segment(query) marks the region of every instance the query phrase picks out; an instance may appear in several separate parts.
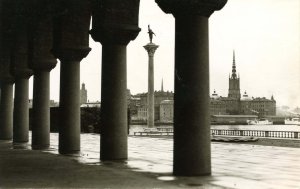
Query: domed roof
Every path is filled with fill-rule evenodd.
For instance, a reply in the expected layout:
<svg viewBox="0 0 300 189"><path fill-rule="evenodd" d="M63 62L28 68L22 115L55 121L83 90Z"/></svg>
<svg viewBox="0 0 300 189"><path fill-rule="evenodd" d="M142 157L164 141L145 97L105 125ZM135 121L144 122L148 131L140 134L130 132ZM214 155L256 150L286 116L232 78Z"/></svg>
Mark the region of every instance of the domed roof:
<svg viewBox="0 0 300 189"><path fill-rule="evenodd" d="M215 99L219 98L218 93L217 95L216 91L215 89L212 95L212 98Z"/></svg>
<svg viewBox="0 0 300 189"><path fill-rule="evenodd" d="M245 91L241 99L242 100L252 100L248 95L246 91Z"/></svg>

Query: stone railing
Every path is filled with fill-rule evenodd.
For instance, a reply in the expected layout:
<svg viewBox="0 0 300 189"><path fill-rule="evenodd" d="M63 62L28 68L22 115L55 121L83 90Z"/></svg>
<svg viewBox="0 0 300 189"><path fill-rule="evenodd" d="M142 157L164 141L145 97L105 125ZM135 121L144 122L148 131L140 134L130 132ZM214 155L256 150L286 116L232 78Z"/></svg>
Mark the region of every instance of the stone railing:
<svg viewBox="0 0 300 189"><path fill-rule="evenodd" d="M296 139L300 139L300 135L299 137L300 132L296 131L274 131L254 130L237 130L217 129L211 129L211 135L218 136L245 136L267 138L285 138ZM173 135L173 127L157 127L155 133L154 131L150 131L150 132L146 130L142 132L135 132L134 136L135 135Z"/></svg>
<svg viewBox="0 0 300 189"><path fill-rule="evenodd" d="M234 130L216 129L211 129L211 133L212 135L221 136L249 136L267 138L289 138L298 139L300 138L299 135L300 132L294 131L271 131L253 130Z"/></svg>

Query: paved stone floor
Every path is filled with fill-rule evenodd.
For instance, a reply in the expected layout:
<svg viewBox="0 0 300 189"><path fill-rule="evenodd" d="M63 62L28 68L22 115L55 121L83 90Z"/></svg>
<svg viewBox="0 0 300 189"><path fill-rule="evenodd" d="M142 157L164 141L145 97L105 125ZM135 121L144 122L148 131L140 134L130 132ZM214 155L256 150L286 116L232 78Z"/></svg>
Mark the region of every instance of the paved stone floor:
<svg viewBox="0 0 300 189"><path fill-rule="evenodd" d="M115 176L109 181L101 182L102 175L97 176L100 180L99 182L91 180L95 185L87 185L87 187L111 188L208 188L267 189L269 188L288 189L300 188L300 148L264 146L250 144L226 143L213 142L211 146L212 148L212 176L202 177L173 177L171 173L172 171L172 138L134 137L129 137L129 159L125 162L99 162L99 143L100 139L99 135L83 134L81 138L82 149L81 156L77 157L70 157L55 155L64 159L70 159L74 164L74 161L82 167L87 167L92 171L98 169L103 165L110 169L105 171ZM11 149L2 151L0 148L0 168L7 169L7 165L1 164L2 159L9 161L15 157L12 153L17 153L19 158L23 154L28 154L37 153L30 150L19 150ZM19 187L23 184L17 185L10 184L14 175L17 176L18 171L8 170L12 171L10 177L5 177L6 180L0 180L0 187ZM57 154L57 134L51 134L51 149L44 153L41 152L43 157L47 154ZM50 187L75 187L71 184L62 185L57 182L57 185L50 185ZM50 175L53 170L49 166L47 170ZM124 182L125 179L134 179L132 182ZM78 183L77 187L84 187L86 186ZM39 187L39 185L29 185L24 186ZM30 183L30 180L21 180L24 182ZM63 163L69 166L67 161ZM1 185L1 183L6 183L6 185ZM94 179L93 175L89 178ZM118 182L123 184L117 184Z"/></svg>

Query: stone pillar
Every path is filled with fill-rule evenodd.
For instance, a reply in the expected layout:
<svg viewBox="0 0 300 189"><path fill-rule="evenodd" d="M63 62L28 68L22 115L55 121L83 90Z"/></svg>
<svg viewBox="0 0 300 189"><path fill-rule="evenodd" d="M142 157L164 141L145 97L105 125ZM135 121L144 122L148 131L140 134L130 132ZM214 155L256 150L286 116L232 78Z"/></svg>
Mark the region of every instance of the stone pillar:
<svg viewBox="0 0 300 189"><path fill-rule="evenodd" d="M219 10L226 4L227 0L213 0L209 1L203 0L199 0L195 1L191 0L177 0L173 1L165 0L155 0L164 12L173 14L175 18L175 83L174 106L174 151L173 174L179 176L192 176L207 175L211 174L211 161L210 138L210 114L209 107L210 103L209 92L209 65L208 22L208 18L215 10Z"/></svg>
<svg viewBox="0 0 300 189"><path fill-rule="evenodd" d="M144 47L148 53L149 62L148 69L148 109L147 114L148 126L149 128L153 128L154 126L155 113L154 106L154 54L156 50L159 46L158 46L153 43L148 43L148 44L144 46Z"/></svg>
<svg viewBox="0 0 300 189"><path fill-rule="evenodd" d="M26 17L21 14L15 14L15 27L13 31L14 41L13 45L11 70L15 78L15 93L13 117L13 143L19 143L28 142L29 120L29 98L28 100L29 92L28 90L29 86L29 79L32 75L32 71L28 65L28 49L29 51L28 44L28 25Z"/></svg>
<svg viewBox="0 0 300 189"><path fill-rule="evenodd" d="M49 13L51 9L49 2L45 2L34 2L30 7L37 10L39 10L42 12L33 12L30 18L29 30L30 42L29 44L30 52L29 66L34 70L33 93L32 120L32 149L45 149L49 147L50 143L50 109L49 105L50 97L50 72L56 65L56 60L50 50L51 50L53 42L53 33L52 24L53 26L52 15ZM54 10L51 12L55 12Z"/></svg>
<svg viewBox="0 0 300 189"><path fill-rule="evenodd" d="M59 106L60 110L59 133L59 152L62 154L67 154L78 153L80 150L80 129L81 131L80 124L80 61L61 61L61 69L60 76L61 74L60 83L60 102Z"/></svg>
<svg viewBox="0 0 300 189"><path fill-rule="evenodd" d="M32 118L32 149L45 149L49 147L50 143L50 110L49 106L50 94L49 96L50 88L50 72L48 71L40 71L36 73L35 73L34 77L33 86L33 95Z"/></svg>
<svg viewBox="0 0 300 189"><path fill-rule="evenodd" d="M2 15L0 19L1 28L0 35L0 79L1 89L0 112L0 140L11 140L13 136L13 85L14 79L10 73L11 57L12 38L11 33L11 15L6 11L12 11L6 4L10 1L2 2L0 11Z"/></svg>
<svg viewBox="0 0 300 189"><path fill-rule="evenodd" d="M29 101L28 103L29 97L28 99L29 93L29 82L28 78L17 78L15 84L15 98L14 102L13 121L13 142L15 143L19 143L28 142L29 121Z"/></svg>
<svg viewBox="0 0 300 189"><path fill-rule="evenodd" d="M1 82L1 92L0 111L0 123L1 121L0 129L0 140L11 140L13 135L12 136L13 120L13 83L11 82Z"/></svg>
<svg viewBox="0 0 300 189"><path fill-rule="evenodd" d="M54 26L54 46L52 52L61 62L60 79L60 100L59 107L60 111L59 126L59 153L64 154L74 154L79 153L80 149L80 71L80 63L83 58L87 56L90 50L89 45L89 30L91 11L89 1L81 0L76 1L70 1L60 6L65 9L61 15L55 19Z"/></svg>
<svg viewBox="0 0 300 189"><path fill-rule="evenodd" d="M98 6L94 12L93 19L93 28L91 32L92 36L95 41L101 42L102 46L102 67L101 112L101 131L100 154L100 160L118 160L127 159L127 101L126 54L127 45L130 41L135 39L141 29L138 26L138 16L139 0L132 0L131 3L126 3L122 0L117 0L113 1L107 0L102 7Z"/></svg>
<svg viewBox="0 0 300 189"><path fill-rule="evenodd" d="M121 159L127 159L127 95L126 91L127 87L126 59L126 45L117 45L103 44L102 51L102 75L101 106L101 145L100 156L102 160ZM112 77L110 76L115 75Z"/></svg>

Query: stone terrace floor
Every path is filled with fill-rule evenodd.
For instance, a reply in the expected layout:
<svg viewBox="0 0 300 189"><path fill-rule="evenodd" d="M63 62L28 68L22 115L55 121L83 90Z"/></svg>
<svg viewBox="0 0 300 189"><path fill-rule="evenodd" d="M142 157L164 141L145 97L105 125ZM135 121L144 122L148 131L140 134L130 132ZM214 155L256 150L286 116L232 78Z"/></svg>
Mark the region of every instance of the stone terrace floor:
<svg viewBox="0 0 300 189"><path fill-rule="evenodd" d="M56 188L67 187L73 187L84 188L88 187L105 188L234 188L241 189L245 188L254 189L272 189L276 188L281 189L289 189L300 188L300 148L265 146L249 144L212 142L212 176L200 177L172 177L172 149L173 142L172 138L138 137L129 136L129 159L125 162L100 162L99 157L99 146L100 136L91 134L81 134L82 151L80 156L76 157L57 155L57 134L51 134L51 149L45 152L37 151L33 151L29 149L9 149L12 143L0 142L0 188L7 187L52 187Z"/></svg>

